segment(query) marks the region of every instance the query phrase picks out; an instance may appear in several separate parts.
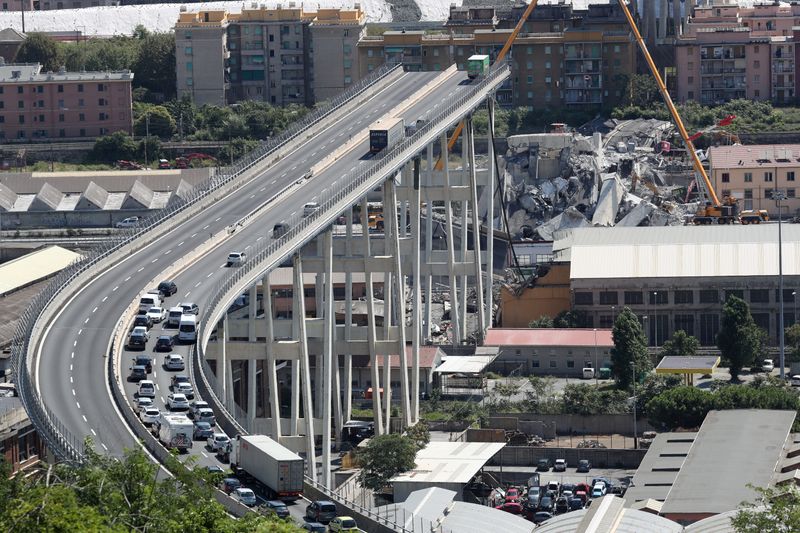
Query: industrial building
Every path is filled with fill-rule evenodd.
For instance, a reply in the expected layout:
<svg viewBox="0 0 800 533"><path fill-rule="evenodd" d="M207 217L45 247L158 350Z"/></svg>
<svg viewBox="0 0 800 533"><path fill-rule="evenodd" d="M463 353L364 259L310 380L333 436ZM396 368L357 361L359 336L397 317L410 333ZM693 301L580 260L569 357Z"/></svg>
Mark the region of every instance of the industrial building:
<svg viewBox="0 0 800 533"><path fill-rule="evenodd" d="M662 503L654 505L661 516L685 525L734 510L743 502L756 500L757 493L747 485L762 487L795 479L798 469L799 436L790 432L796 416L795 411L761 410L710 411L698 432L659 433L650 446L625 495L626 508L648 500Z"/></svg>
<svg viewBox="0 0 800 533"><path fill-rule="evenodd" d="M11 473L23 472L29 469L34 468L45 458L47 453L44 443L35 430L19 398L15 396L13 385L4 384L0 389L0 458L11 467Z"/></svg>

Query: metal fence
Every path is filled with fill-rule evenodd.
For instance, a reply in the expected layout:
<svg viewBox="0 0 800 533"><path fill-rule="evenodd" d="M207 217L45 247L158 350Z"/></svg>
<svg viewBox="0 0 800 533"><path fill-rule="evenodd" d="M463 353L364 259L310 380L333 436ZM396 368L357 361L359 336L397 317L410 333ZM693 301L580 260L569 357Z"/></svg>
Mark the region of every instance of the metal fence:
<svg viewBox="0 0 800 533"><path fill-rule="evenodd" d="M271 139L239 160L234 165L226 167L193 190L184 198L174 197L167 207L142 221L138 226L119 233L116 237L103 242L83 259L74 263L54 277L47 287L38 293L20 317L11 346L11 366L18 392L31 420L51 451L60 459L71 462L81 462L83 457L83 438L74 436L43 402L32 381L29 352L35 346L43 327L49 320L51 313L46 310L57 308L55 300L62 300L66 288L81 278L99 271L103 261L136 241L148 243L147 234L151 232L152 240L159 233L153 231L163 224L168 228L179 222L168 223L175 215L208 198L223 187L229 185L231 190L245 183L245 173L299 137L317 123L334 113L349 101L363 92L374 83L402 67L388 66L378 70L329 102L292 125L279 136Z"/></svg>

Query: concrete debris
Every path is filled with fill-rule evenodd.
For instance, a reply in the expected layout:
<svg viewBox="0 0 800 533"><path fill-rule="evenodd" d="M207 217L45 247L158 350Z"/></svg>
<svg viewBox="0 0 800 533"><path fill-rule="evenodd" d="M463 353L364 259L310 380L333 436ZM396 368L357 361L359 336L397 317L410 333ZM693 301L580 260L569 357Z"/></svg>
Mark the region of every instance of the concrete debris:
<svg viewBox="0 0 800 533"><path fill-rule="evenodd" d="M512 136L507 139L508 149L499 162L502 179L502 196L505 200L509 229L513 238L551 240L554 231L585 226L657 226L682 224L696 209L696 204L684 204L687 187L692 178L691 169L683 158L661 153L662 141L669 140L674 130L670 123L651 119L624 121L609 121L591 124L579 132L563 132ZM482 207L487 203L484 197Z"/></svg>

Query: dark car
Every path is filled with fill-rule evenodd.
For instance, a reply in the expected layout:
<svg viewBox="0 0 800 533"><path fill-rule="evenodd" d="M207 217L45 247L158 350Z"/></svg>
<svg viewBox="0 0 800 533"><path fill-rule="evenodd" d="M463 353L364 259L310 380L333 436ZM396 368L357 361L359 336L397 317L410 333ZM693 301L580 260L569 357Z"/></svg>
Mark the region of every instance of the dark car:
<svg viewBox="0 0 800 533"><path fill-rule="evenodd" d="M307 506L305 516L307 520L314 521L326 524L338 515L337 514L336 506L332 501L322 500L312 502L312 503Z"/></svg>
<svg viewBox="0 0 800 533"><path fill-rule="evenodd" d="M568 493L574 494L576 490L576 485L571 483L564 483L563 485L562 483L560 490L562 494L563 494L568 491L570 492Z"/></svg>
<svg viewBox="0 0 800 533"><path fill-rule="evenodd" d="M152 364L153 360L149 356L141 355L134 358L134 366L141 366L145 367L147 373L152 373L153 367L152 369Z"/></svg>
<svg viewBox="0 0 800 533"><path fill-rule="evenodd" d="M223 491L227 494L229 494L237 488L241 487L241 482L238 480L240 479L228 477L223 479L221 483L221 487Z"/></svg>
<svg viewBox="0 0 800 533"><path fill-rule="evenodd" d="M318 522L304 522L301 527L301 529L315 533L327 533L327 528L325 525Z"/></svg>
<svg viewBox="0 0 800 533"><path fill-rule="evenodd" d="M578 510L583 508L583 503L582 499L577 497L573 497L568 500L568 504L570 512L571 511Z"/></svg>
<svg viewBox="0 0 800 533"><path fill-rule="evenodd" d="M554 506L553 497L546 495L540 499L539 504L539 510L545 511L552 512Z"/></svg>
<svg viewBox="0 0 800 533"><path fill-rule="evenodd" d="M145 349L147 342L147 338L144 334L136 333L131 333L128 340L127 345L128 349Z"/></svg>
<svg viewBox="0 0 800 533"><path fill-rule="evenodd" d="M159 283L158 288L159 293L164 296L171 296L177 292L177 287L174 281L166 280Z"/></svg>
<svg viewBox="0 0 800 533"><path fill-rule="evenodd" d="M137 382L142 380L147 379L147 372L145 367L141 365L135 365L131 367L130 372L128 379L130 381Z"/></svg>
<svg viewBox="0 0 800 533"><path fill-rule="evenodd" d="M144 314L139 314L134 317L133 327L139 326L143 326L149 329L152 327L152 318Z"/></svg>
<svg viewBox="0 0 800 533"><path fill-rule="evenodd" d="M174 338L169 335L162 335L157 338L155 346L155 351L172 351L174 344Z"/></svg>
<svg viewBox="0 0 800 533"><path fill-rule="evenodd" d="M585 459L582 459L578 461L576 472L581 473L589 472L592 467L591 462Z"/></svg>
<svg viewBox="0 0 800 533"><path fill-rule="evenodd" d="M544 458L543 459L539 459L537 465L537 471L549 471L551 467L550 459Z"/></svg>
<svg viewBox="0 0 800 533"><path fill-rule="evenodd" d="M533 521L536 524L540 524L554 517L552 514L548 512L543 512L541 511L534 514Z"/></svg>
<svg viewBox="0 0 800 533"><path fill-rule="evenodd" d="M224 474L224 471L225 472L223 468L217 465L209 465L204 467L206 471L210 474Z"/></svg>
<svg viewBox="0 0 800 533"><path fill-rule="evenodd" d="M266 502L266 507L270 510L274 512L280 518L285 518L289 517L289 512L288 508L284 502L279 500L271 500Z"/></svg>
<svg viewBox="0 0 800 533"><path fill-rule="evenodd" d="M569 504L567 498L562 496L557 499L555 507L557 513L565 513L569 511Z"/></svg>
<svg viewBox="0 0 800 533"><path fill-rule="evenodd" d="M205 440L214 435L214 430L212 426L209 422L202 421L194 422L193 440Z"/></svg>

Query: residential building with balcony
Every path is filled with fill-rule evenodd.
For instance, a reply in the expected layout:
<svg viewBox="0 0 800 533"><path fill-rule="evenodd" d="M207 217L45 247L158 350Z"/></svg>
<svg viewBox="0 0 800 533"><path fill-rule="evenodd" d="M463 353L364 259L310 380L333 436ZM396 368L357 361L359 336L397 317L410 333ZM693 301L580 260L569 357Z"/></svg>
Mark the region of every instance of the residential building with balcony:
<svg viewBox="0 0 800 533"><path fill-rule="evenodd" d="M129 71L113 72L41 72L41 64L8 64L0 66L0 142L57 139L76 139L93 138L119 131L132 132L132 95L131 86L134 74Z"/></svg>
<svg viewBox="0 0 800 533"><path fill-rule="evenodd" d="M229 13L222 10L193 13L182 12L176 25L176 42L177 82L179 94L188 94L198 103L228 104L248 100L259 100L275 105L299 104L306 105L332 97L348 87L358 75L356 45L364 27L365 16L357 4L354 10L322 9L316 12L307 12L290 2L288 8L265 9L267 8L245 9L240 13ZM194 62L194 57L211 56L211 61Z"/></svg>

